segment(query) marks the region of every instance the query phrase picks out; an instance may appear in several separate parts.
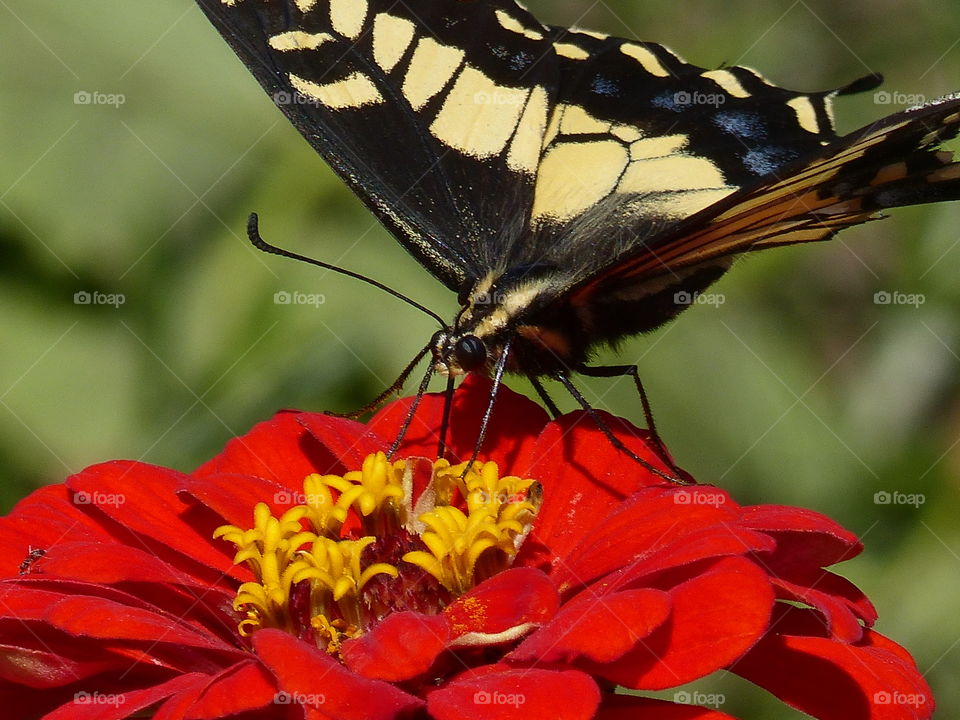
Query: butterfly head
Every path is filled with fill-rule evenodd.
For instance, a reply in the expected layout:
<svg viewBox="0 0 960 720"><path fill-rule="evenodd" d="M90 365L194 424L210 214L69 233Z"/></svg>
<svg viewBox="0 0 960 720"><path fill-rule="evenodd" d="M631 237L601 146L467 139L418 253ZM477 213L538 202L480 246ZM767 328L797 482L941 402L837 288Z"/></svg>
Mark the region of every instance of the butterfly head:
<svg viewBox="0 0 960 720"><path fill-rule="evenodd" d="M442 374L457 376L486 366L491 354L484 340L470 333L458 333L451 329L445 329L437 332L433 337L431 345L433 356L433 368Z"/></svg>
<svg viewBox="0 0 960 720"><path fill-rule="evenodd" d="M461 308L451 326L435 334L432 344L434 367L438 372L455 376L482 369L492 369L504 354L508 343L512 344L508 366L508 370L525 372L532 369L522 358L530 353L524 351L531 328L532 317L544 299L552 295L549 275L543 274L534 275L529 268L521 268L522 272L515 272L482 278L460 293Z"/></svg>

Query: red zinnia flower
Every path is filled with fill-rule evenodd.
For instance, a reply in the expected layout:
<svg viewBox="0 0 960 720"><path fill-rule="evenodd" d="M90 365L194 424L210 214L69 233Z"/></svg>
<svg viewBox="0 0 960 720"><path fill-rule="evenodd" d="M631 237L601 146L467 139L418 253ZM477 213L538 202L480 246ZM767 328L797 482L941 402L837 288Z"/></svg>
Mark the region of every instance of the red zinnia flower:
<svg viewBox="0 0 960 720"><path fill-rule="evenodd" d="M7 718L123 718L145 712L158 719L193 718L548 718L552 720L642 718L719 720L730 717L720 711L612 692L617 685L643 692L675 687L722 669L737 673L817 718L845 720L931 717L933 698L907 652L868 628L876 617L868 600L851 583L823 569L862 550L855 537L816 512L779 506L742 507L717 488L668 486L614 449L581 412L549 422L541 408L502 389L481 463L471 467L427 460L434 453L443 399L427 395L393 463L380 454L395 436L411 400L396 401L365 425L326 415L286 412L260 424L190 476L131 461L99 464L26 498L1 522L0 693ZM455 395L450 454L468 459L490 386L470 376ZM625 445L652 464L663 466L636 428L617 418L605 417Z"/></svg>

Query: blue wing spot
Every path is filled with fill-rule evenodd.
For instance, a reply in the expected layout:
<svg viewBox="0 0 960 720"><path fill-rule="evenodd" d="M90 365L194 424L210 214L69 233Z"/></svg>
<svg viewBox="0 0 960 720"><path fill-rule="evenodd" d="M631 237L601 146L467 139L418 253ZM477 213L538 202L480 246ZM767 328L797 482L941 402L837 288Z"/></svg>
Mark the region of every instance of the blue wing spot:
<svg viewBox="0 0 960 720"><path fill-rule="evenodd" d="M674 112L683 112L689 108L689 104L686 104L678 102L678 96L681 93L670 92L666 92L656 96L651 100L651 104L656 107Z"/></svg>
<svg viewBox="0 0 960 720"><path fill-rule="evenodd" d="M757 175L765 175L773 172L787 163L796 159L799 155L794 149L782 147L767 147L751 150L744 155L743 160L745 167L751 172Z"/></svg>
<svg viewBox="0 0 960 720"><path fill-rule="evenodd" d="M756 113L750 112L733 112L728 111L717 113L711 117L711 121L724 131L737 137L756 140L767 137L768 129L762 117Z"/></svg>
<svg viewBox="0 0 960 720"><path fill-rule="evenodd" d="M510 59L510 67L514 70L524 70L534 63L534 55L527 51L520 51L512 56Z"/></svg>
<svg viewBox="0 0 960 720"><path fill-rule="evenodd" d="M620 85L614 80L608 77L601 75L597 75L592 80L590 86L592 91L596 94L615 97L621 94L621 90Z"/></svg>

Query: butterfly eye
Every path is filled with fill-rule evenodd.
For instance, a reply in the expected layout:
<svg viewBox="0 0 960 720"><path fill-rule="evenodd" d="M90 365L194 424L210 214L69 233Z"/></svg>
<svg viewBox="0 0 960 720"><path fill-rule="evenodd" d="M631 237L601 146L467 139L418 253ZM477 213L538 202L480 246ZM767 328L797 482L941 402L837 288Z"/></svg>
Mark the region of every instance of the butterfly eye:
<svg viewBox="0 0 960 720"><path fill-rule="evenodd" d="M487 352L485 344L478 337L471 335L467 335L457 340L454 349L454 353L458 363L462 369L467 371L474 370L482 366L486 362L487 356Z"/></svg>

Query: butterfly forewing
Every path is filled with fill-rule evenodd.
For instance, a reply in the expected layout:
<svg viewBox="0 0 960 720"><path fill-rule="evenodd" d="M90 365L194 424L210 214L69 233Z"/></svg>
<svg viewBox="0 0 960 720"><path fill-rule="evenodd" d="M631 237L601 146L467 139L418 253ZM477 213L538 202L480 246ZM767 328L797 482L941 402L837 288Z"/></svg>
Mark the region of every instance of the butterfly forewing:
<svg viewBox="0 0 960 720"><path fill-rule="evenodd" d="M483 275L489 264L490 248L503 247L526 223L543 136L552 104L556 66L541 60L550 47L536 21L510 2L401 2L381 0L303 0L284 2L269 0L198 0L201 7L294 125L416 258L449 287L458 290L465 280ZM526 32L505 31L503 23L529 28Z"/></svg>
<svg viewBox="0 0 960 720"><path fill-rule="evenodd" d="M663 46L544 25L511 0L403 2L392 0L198 0L199 4L292 122L415 257L452 289L517 268L562 267L560 288L614 260L638 235L612 231L615 226L646 227L646 235L656 233L833 139L828 93L800 94L777 88L746 68L707 70L685 62ZM599 230L588 237L584 224Z"/></svg>

